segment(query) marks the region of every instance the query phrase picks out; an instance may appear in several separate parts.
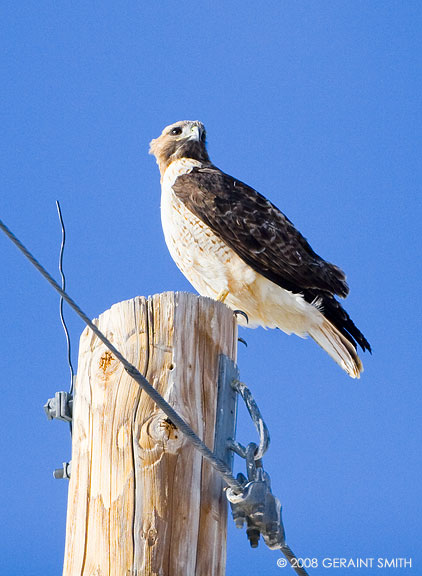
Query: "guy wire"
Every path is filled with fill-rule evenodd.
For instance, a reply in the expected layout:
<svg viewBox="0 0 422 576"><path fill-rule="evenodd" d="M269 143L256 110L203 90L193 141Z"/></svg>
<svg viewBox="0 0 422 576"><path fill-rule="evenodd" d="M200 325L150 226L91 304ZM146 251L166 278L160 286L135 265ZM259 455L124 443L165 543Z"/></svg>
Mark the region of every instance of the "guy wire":
<svg viewBox="0 0 422 576"><path fill-rule="evenodd" d="M210 450L176 411L159 393L137 369L115 347L81 309L78 305L53 278L48 272L28 250L9 228L0 220L0 228L49 283L66 301L92 331L107 347L122 364L125 370L151 398L157 405L183 433L187 439L220 474L231 489L236 493L241 494L244 486L233 476L231 469ZM293 564L297 558L288 545L282 544L279 548L297 574L303 576L308 576L305 569Z"/></svg>

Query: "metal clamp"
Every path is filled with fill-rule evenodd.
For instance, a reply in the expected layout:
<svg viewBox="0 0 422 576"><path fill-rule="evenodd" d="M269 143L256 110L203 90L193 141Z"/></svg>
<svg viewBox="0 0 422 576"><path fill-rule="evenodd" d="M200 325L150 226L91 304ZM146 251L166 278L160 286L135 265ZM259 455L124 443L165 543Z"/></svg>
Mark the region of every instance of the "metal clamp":
<svg viewBox="0 0 422 576"><path fill-rule="evenodd" d="M73 398L72 394L62 391L56 393L54 398L50 398L44 406L44 409L48 419L51 420L55 418L67 422L71 422L72 420Z"/></svg>
<svg viewBox="0 0 422 576"><path fill-rule="evenodd" d="M281 505L278 499L272 494L271 489L270 477L263 469L261 460L256 460L257 445L251 442L246 449L246 458L248 479L242 474L238 474L237 479L243 486L242 492L238 494L231 489L227 489L226 494L231 506L232 514L237 528L243 528L245 521L247 526L247 534L251 547L256 548L261 534L269 549L277 549L283 546L285 542L285 534L281 516Z"/></svg>

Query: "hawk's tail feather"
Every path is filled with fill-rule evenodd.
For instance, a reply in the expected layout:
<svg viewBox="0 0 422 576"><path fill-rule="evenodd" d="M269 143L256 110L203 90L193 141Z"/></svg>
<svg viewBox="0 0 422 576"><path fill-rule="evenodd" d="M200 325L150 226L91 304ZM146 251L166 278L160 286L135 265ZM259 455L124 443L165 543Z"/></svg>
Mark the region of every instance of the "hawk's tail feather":
<svg viewBox="0 0 422 576"><path fill-rule="evenodd" d="M321 325L315 326L310 329L308 333L318 345L322 347L340 367L344 370L353 378L359 378L363 370L363 366L354 346L329 320L324 317Z"/></svg>

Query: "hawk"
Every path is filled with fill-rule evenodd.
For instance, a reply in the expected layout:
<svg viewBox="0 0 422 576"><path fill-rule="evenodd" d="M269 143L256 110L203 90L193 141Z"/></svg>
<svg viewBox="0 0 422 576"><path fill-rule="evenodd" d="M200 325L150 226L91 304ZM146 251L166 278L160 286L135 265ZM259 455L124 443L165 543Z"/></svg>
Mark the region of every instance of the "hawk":
<svg viewBox="0 0 422 576"><path fill-rule="evenodd" d="M315 253L307 241L279 209L254 189L220 170L210 160L206 146L206 133L203 123L196 121L181 121L166 127L160 136L150 142L150 153L155 156L161 175L161 217L165 240L171 255L178 267L197 291L202 295L225 302L231 309L244 311L248 320L239 317L239 323L254 327L278 328L288 334L293 333L301 337L310 336L354 379L364 370L356 349L358 344L363 351L371 351L370 345L335 297L345 298L349 291L344 272Z"/></svg>

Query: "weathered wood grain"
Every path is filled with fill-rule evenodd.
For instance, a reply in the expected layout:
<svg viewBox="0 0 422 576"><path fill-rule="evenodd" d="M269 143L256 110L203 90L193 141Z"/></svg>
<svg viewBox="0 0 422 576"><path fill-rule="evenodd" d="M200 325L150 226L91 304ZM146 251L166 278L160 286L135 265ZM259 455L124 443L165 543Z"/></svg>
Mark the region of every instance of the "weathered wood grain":
<svg viewBox="0 0 422 576"><path fill-rule="evenodd" d="M72 453L72 470L69 489L64 575L156 576L222 576L225 572L226 544L226 502L220 477L186 441L183 436L129 376L96 337L87 328L81 336L77 379L75 389ZM236 322L231 311L223 304L187 293L164 293L147 299L140 297L117 304L100 316L96 323L113 343L148 379L212 449L213 445L217 398L218 355L222 353L235 360L237 337Z"/></svg>

